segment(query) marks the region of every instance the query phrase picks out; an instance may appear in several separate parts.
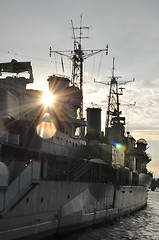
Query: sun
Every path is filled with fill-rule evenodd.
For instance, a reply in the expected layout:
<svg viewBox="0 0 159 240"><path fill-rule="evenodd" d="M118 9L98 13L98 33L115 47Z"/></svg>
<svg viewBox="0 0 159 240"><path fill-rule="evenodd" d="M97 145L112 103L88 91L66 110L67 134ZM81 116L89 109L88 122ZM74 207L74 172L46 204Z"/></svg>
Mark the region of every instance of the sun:
<svg viewBox="0 0 159 240"><path fill-rule="evenodd" d="M54 97L51 92L47 91L46 90L43 94L42 99L43 100L41 100L44 106L47 107L52 106L54 101Z"/></svg>

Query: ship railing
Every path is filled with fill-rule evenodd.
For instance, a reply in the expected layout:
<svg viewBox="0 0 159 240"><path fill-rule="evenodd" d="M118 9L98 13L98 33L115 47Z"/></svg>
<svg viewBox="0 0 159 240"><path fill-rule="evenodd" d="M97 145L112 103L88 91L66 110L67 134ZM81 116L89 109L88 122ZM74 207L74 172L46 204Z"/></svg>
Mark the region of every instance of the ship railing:
<svg viewBox="0 0 159 240"><path fill-rule="evenodd" d="M89 161L89 163L86 161L80 161L78 162L69 169L69 174L71 178L75 181L76 181L89 170L91 166L90 163Z"/></svg>
<svg viewBox="0 0 159 240"><path fill-rule="evenodd" d="M69 170L69 174L72 175L73 175L73 176L74 181L76 177L78 180L78 176L79 178L83 173L83 167L86 165L82 162L80 162L75 165L70 169Z"/></svg>
<svg viewBox="0 0 159 240"><path fill-rule="evenodd" d="M25 194L30 188L30 187L39 183L40 179L40 162L36 161L31 161L26 167L14 180L7 188L8 189L1 189L0 192L0 211L1 213L11 207L16 205L16 204Z"/></svg>

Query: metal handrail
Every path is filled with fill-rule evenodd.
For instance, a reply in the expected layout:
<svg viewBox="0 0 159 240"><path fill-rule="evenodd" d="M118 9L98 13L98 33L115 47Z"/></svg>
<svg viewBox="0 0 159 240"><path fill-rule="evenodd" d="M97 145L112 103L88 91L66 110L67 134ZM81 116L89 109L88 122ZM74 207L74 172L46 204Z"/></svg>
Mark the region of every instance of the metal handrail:
<svg viewBox="0 0 159 240"><path fill-rule="evenodd" d="M19 174L9 186L5 189L0 190L0 212L2 212L11 205L15 203L29 187L32 183L36 182L37 184L40 180L40 162L34 161L32 161L24 170L24 171Z"/></svg>

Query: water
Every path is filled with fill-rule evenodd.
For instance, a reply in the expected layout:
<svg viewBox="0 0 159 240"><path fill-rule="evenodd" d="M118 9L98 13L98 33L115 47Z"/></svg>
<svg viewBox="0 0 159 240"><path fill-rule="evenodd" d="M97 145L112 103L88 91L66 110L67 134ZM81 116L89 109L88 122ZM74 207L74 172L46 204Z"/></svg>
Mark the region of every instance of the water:
<svg viewBox="0 0 159 240"><path fill-rule="evenodd" d="M91 228L89 228L78 233L69 235L70 236L60 238L56 238L56 240L159 240L159 190L154 192L150 191L149 192L148 204L146 208L135 213L127 217L122 218L115 221L109 224L103 224L97 227ZM48 240L54 240L54 238L52 238Z"/></svg>

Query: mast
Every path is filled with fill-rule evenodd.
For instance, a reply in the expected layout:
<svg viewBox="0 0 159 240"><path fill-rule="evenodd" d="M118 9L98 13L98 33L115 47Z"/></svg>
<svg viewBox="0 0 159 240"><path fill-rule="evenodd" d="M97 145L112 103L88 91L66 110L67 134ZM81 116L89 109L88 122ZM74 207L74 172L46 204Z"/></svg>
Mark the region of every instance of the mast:
<svg viewBox="0 0 159 240"><path fill-rule="evenodd" d="M72 77L72 81L73 85L79 85L80 91L81 89L81 94L82 98L81 100L80 117L82 120L83 116L83 64L84 60L83 59L84 53L82 50L82 46L81 46L83 38L89 38L87 37L83 37L82 34L82 30L87 29L89 30L89 27L83 27L82 24L82 16L81 14L80 21L80 27L74 27L72 19L71 21L73 34L74 44L74 54L72 59L73 59ZM79 37L76 37L75 32L75 30L79 30Z"/></svg>
<svg viewBox="0 0 159 240"><path fill-rule="evenodd" d="M86 39L88 38L87 36L83 36L83 31L85 30L89 30L90 27L83 27L82 24L82 14L80 17L80 27L74 27L72 19L71 22L73 34L74 44L74 50L72 55L72 51L53 51L50 46L50 56L51 58L51 54L54 53L64 56L71 60L72 60L72 72L71 81L72 85L75 85L79 87L81 91L82 98L80 111L79 115L80 119L83 119L83 68L84 60L98 53L105 51L106 55L108 55L108 46L107 44L105 49L98 49L82 50L82 39ZM79 36L77 37L76 38L75 31L79 31Z"/></svg>
<svg viewBox="0 0 159 240"><path fill-rule="evenodd" d="M112 137L112 133L110 133L110 129L114 129L114 135L116 139L117 142L117 140L119 141L121 137L124 133L125 117L121 117L122 112L120 110L120 105L119 96L122 95L123 95L123 87L119 87L119 85L124 85L135 80L134 78L130 81L118 82L118 79L122 77L118 76L115 76L115 58L113 57L112 76L110 77L110 81L106 82L102 82L96 81L95 82L110 86L109 91L108 102L106 115L105 128L105 134L106 136L111 138Z"/></svg>
<svg viewBox="0 0 159 240"><path fill-rule="evenodd" d="M115 117L118 124L120 121L120 116L121 112L119 110L119 95L122 95L122 90L120 94L118 91L118 78L121 78L118 76L117 78L115 75L115 66L114 68L115 63L115 59L113 56L113 63L112 72L112 76L109 78L111 79L110 83L110 87L108 99L108 104L106 118L106 124L105 128L107 129L108 128L112 125L113 121L112 117L111 116Z"/></svg>
<svg viewBox="0 0 159 240"><path fill-rule="evenodd" d="M119 87L120 85L124 85L130 82L134 82L135 79L133 77L133 80L129 81L119 82L118 79L122 77L118 76L115 76L115 59L113 56L113 64L112 71L112 75L110 78L111 80L109 84L110 86L109 94L108 99L108 104L106 118L105 131L105 135L109 138L113 140L121 142L123 139L125 131L125 117L121 117L122 111L120 111L120 105L119 96L122 95L123 95L123 87Z"/></svg>

